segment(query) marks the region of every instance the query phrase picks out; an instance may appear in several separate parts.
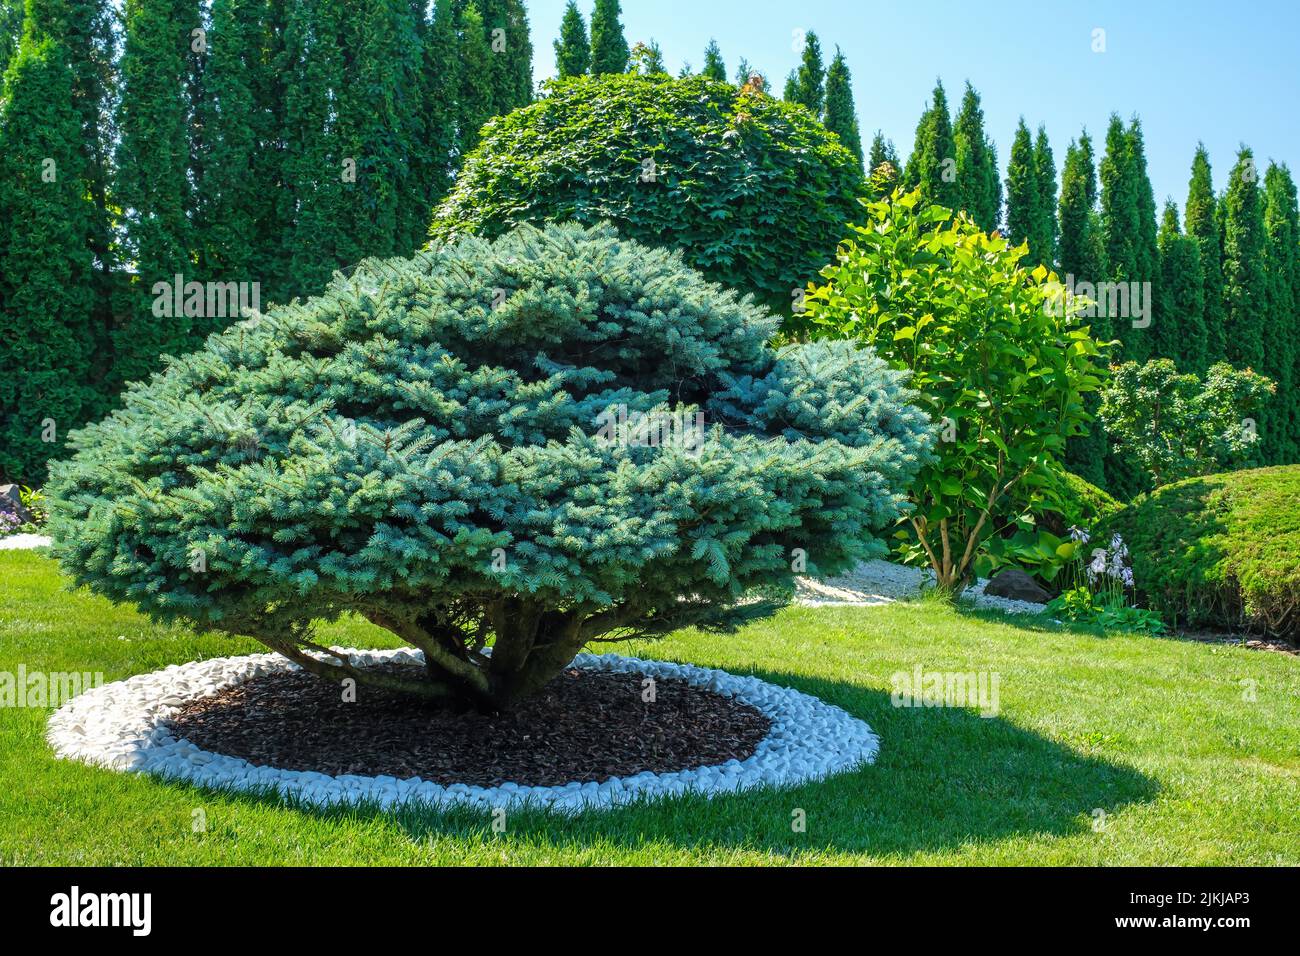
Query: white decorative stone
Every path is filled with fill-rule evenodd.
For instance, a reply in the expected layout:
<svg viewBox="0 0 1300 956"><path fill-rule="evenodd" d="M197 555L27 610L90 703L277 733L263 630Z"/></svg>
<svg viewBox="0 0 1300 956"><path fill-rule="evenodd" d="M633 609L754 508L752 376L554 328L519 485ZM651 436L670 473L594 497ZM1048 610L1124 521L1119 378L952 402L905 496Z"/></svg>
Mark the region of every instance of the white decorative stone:
<svg viewBox="0 0 1300 956"><path fill-rule="evenodd" d="M874 763L880 742L868 725L839 708L791 689L709 668L609 655L578 654L574 666L596 670L678 678L696 687L709 689L754 707L772 722L768 733L748 759L666 773L642 772L628 777L537 788L510 782L490 789L460 783L444 786L414 777L399 781L390 776L332 775L255 766L239 758L205 751L171 735L163 724L185 703L259 675L299 668L275 653L175 665L95 688L72 699L50 717L46 735L57 756L94 765L204 785L242 789L273 787L283 795L317 806L374 801L387 808L408 803L445 807L458 804L494 808L535 807L567 812L614 806L648 796L659 797L694 792L707 796L766 786L791 786ZM421 662L420 652L347 650L355 662L366 666L390 661Z"/></svg>

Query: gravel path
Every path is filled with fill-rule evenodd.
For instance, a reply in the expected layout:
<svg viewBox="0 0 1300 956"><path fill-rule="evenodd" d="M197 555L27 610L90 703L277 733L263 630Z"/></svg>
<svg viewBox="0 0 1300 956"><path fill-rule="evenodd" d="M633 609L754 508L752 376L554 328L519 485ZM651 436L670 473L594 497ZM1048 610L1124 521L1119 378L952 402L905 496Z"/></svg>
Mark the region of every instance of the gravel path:
<svg viewBox="0 0 1300 956"><path fill-rule="evenodd" d="M877 606L918 597L925 586L929 585L933 577L930 570L900 565L878 559L865 562L845 575L821 581L805 578L799 580L796 596L798 604L814 607L842 605L861 606ZM1018 614L1040 614L1045 606L984 594L987 581L981 580L963 593L961 600L976 607Z"/></svg>

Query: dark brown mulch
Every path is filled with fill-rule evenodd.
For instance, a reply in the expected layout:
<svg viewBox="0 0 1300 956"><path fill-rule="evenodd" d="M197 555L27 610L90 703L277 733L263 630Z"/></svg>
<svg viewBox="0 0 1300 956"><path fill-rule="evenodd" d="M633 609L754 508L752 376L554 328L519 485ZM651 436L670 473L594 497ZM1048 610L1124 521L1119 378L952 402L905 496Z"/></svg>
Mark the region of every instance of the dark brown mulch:
<svg viewBox="0 0 1300 956"><path fill-rule="evenodd" d="M668 772L749 757L770 728L770 721L754 708L674 679L656 678L654 703L643 702L642 674L599 672L575 668L566 671L510 713L491 715L439 711L389 691L358 684L355 703L343 703L341 685L301 672L280 672L255 678L186 705L171 721L172 732L209 751L240 757L260 766L338 774L417 776L443 784L496 785L509 781L535 787L604 780L648 771ZM422 669L408 665L382 665L388 670L422 673Z"/></svg>

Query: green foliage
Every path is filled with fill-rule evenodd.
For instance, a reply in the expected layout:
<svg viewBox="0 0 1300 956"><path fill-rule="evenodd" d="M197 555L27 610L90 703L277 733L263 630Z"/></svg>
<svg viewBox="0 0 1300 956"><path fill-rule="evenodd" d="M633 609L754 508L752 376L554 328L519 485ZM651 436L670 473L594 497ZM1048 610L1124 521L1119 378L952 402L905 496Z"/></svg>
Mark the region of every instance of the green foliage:
<svg viewBox="0 0 1300 956"><path fill-rule="evenodd" d="M1040 125L1035 136L1033 159L1033 168L1037 183L1035 210L1036 215L1034 240L1031 244L1031 257L1050 267L1056 262L1058 231L1056 215L1057 195L1055 162L1045 128Z"/></svg>
<svg viewBox="0 0 1300 956"><path fill-rule="evenodd" d="M649 44L638 42L633 46L630 57L629 72L642 76L651 77L664 77L668 75L662 52L657 42L652 39Z"/></svg>
<svg viewBox="0 0 1300 956"><path fill-rule="evenodd" d="M25 0L0 0L0 76L2 76L17 51L21 37Z"/></svg>
<svg viewBox="0 0 1300 956"><path fill-rule="evenodd" d="M1007 182L1007 235L1013 244L1028 243L1029 262L1044 264L1049 267L1055 262L1057 233L1056 206L1056 172L1053 156L1044 128L1040 126L1036 138L1032 139L1022 117L1019 122L1011 150Z"/></svg>
<svg viewBox="0 0 1300 956"><path fill-rule="evenodd" d="M282 170L264 166L280 158L272 145L282 135L264 97L274 69L267 5L259 0L213 0L203 99L198 106L202 135L196 202L197 267L205 280L246 282L259 281L272 296L271 279L278 271L286 223L279 218L279 193L264 186L278 179ZM196 323L195 336L217 330L226 322L209 317L208 323Z"/></svg>
<svg viewBox="0 0 1300 956"><path fill-rule="evenodd" d="M531 102L533 98L532 49L524 0L478 0L486 40L491 54L489 64L491 115L502 115Z"/></svg>
<svg viewBox="0 0 1300 956"><path fill-rule="evenodd" d="M619 0L596 0L591 20L591 43L590 72L594 75L623 73L627 68L630 52L620 19L621 11Z"/></svg>
<svg viewBox="0 0 1300 956"><path fill-rule="evenodd" d="M842 52L837 48L835 56L827 72L826 79L825 105L823 121L826 128L840 137L840 141L849 149L861 164L864 159L863 147L853 99L851 73Z"/></svg>
<svg viewBox="0 0 1300 956"><path fill-rule="evenodd" d="M1263 212L1256 165L1251 150L1244 148L1239 152L1237 163L1230 175L1227 192L1222 202L1226 358L1234 364L1254 368L1263 368L1265 355L1264 317L1267 313L1267 288L1265 270L1265 238Z"/></svg>
<svg viewBox="0 0 1300 956"><path fill-rule="evenodd" d="M17 51L5 72L0 117L0 476L33 480L42 476L46 457L61 450L66 431L82 422L94 408L96 397L90 386L96 340L92 238L95 233L95 206L85 189L86 170L81 118L74 101L75 80L68 48L46 29L51 23L43 16L29 16Z"/></svg>
<svg viewBox="0 0 1300 956"><path fill-rule="evenodd" d="M1253 629L1288 637L1294 642L1300 637L1300 513L1294 505L1300 498L1300 465L1250 470L1193 478L1168 485L1140 498L1106 522L1107 530L1120 531L1130 544L1137 583L1152 607L1185 625Z"/></svg>
<svg viewBox="0 0 1300 956"><path fill-rule="evenodd" d="M1206 331L1207 365L1226 359L1225 322L1223 287L1222 239L1217 217L1217 201L1214 194L1211 169L1207 152L1203 144L1198 144L1193 164L1184 216L1185 233L1198 242L1202 270L1203 312Z"/></svg>
<svg viewBox="0 0 1300 956"><path fill-rule="evenodd" d="M955 123L954 134L957 179L960 196L959 208L969 213L976 224L984 231L991 232L999 228L1001 217L1002 193L995 145L987 135L984 126L984 118L979 96L968 81Z"/></svg>
<svg viewBox="0 0 1300 956"><path fill-rule="evenodd" d="M1046 612L1062 620L1078 623L1096 625L1104 631L1114 631L1162 636L1168 631L1158 612L1126 605L1107 604L1100 601L1085 586L1066 591L1047 605Z"/></svg>
<svg viewBox="0 0 1300 956"><path fill-rule="evenodd" d="M121 135L115 158L117 174L114 198L125 212L125 258L135 263L135 277L121 307L122 319L113 332L112 390L120 389L124 383L144 378L154 370L159 354L179 354L189 349L206 329L192 327L190 316L154 316L152 307L155 284L189 273L194 239L189 213L193 206L190 155L190 108L186 82L192 68L191 31L201 26L198 0L127 0L125 11L126 34L121 63L123 81L118 112Z"/></svg>
<svg viewBox="0 0 1300 956"><path fill-rule="evenodd" d="M726 67L716 40L711 38L704 54L704 65L701 71L701 75L720 82L727 82L727 76Z"/></svg>
<svg viewBox="0 0 1300 956"><path fill-rule="evenodd" d="M1216 363L1203 378L1193 373L1179 373L1171 359L1155 359L1141 365L1129 361L1112 370L1112 378L1102 394L1101 415L1121 454L1133 457L1155 487L1186 478L1246 465L1257 452L1253 415L1275 388L1270 380L1249 370L1238 370L1225 363Z"/></svg>
<svg viewBox="0 0 1300 956"><path fill-rule="evenodd" d="M585 21L575 1L569 0L561 23L559 38L553 43L559 79L564 79L585 75L590 68L591 52Z"/></svg>
<svg viewBox="0 0 1300 956"><path fill-rule="evenodd" d="M494 122L448 197L435 214L431 234L437 241L473 233L493 238L521 222L577 221L588 224L609 221L632 240L680 248L687 262L714 281L756 295L773 309L789 313L794 296L832 255L862 188L862 170L852 155L804 111L750 89L743 90L700 77L681 79L621 75L579 78L555 85L541 101Z"/></svg>
<svg viewBox="0 0 1300 956"><path fill-rule="evenodd" d="M479 10L471 0L462 17L458 48L460 86L458 99L459 152L467 156L478 144L484 124L494 116L491 68L492 53Z"/></svg>
<svg viewBox="0 0 1300 956"><path fill-rule="evenodd" d="M893 143L885 139L882 132L878 130L874 135L868 160L870 191L872 198L880 198L891 193L899 183L903 168Z"/></svg>
<svg viewBox="0 0 1300 956"><path fill-rule="evenodd" d="M1158 242L1161 263L1158 318L1153 325L1153 354L1174 360L1176 365L1186 371L1200 373L1207 369L1209 364L1208 345L1204 314L1204 274L1200 258L1200 245L1194 237L1181 235L1176 208L1171 200L1166 206Z"/></svg>
<svg viewBox="0 0 1300 956"><path fill-rule="evenodd" d="M800 66L787 83L784 97L786 101L799 104L808 109L814 117L822 117L825 97L826 72L821 51L819 38L815 32L809 32L805 35Z"/></svg>
<svg viewBox="0 0 1300 956"><path fill-rule="evenodd" d="M923 203L940 205L951 209L959 208L961 192L957 182L956 146L945 92L941 82L937 82L929 105L919 120L912 152L902 176L902 183L908 191L919 189Z"/></svg>
<svg viewBox="0 0 1300 956"><path fill-rule="evenodd" d="M1107 274L1102 239L1102 228L1097 207L1097 183L1092 142L1086 131L1067 150L1062 176L1059 204L1059 241L1057 253L1060 271L1067 285L1083 281L1094 283ZM1085 409L1095 417L1087 432L1068 441L1065 460L1068 468L1096 485L1106 481L1104 464L1108 446L1102 425L1096 418L1099 401L1095 395L1085 397ZM1101 341L1111 341L1114 337L1113 321L1103 309L1090 319L1091 333Z"/></svg>
<svg viewBox="0 0 1300 956"><path fill-rule="evenodd" d="M1260 430L1267 461L1271 463L1300 462L1300 397L1295 390L1300 383L1300 259L1300 224L1297 220L1297 189L1289 171L1285 165L1270 164L1264 178L1264 222L1266 249L1267 319L1265 326L1265 359L1261 370L1277 383L1277 394L1263 414Z"/></svg>
<svg viewBox="0 0 1300 956"><path fill-rule="evenodd" d="M472 238L406 259L367 260L306 303L273 308L259 321L228 330L127 394L123 409L72 436L76 457L56 465L48 489L57 554L78 582L160 617L255 637L319 674L371 680L341 660L306 655L314 622L356 612L425 651L429 681L401 688L485 707L506 706L543 685L591 639L659 634L688 623L722 624L749 593L790 594L801 548L810 573L835 573L874 551L874 535L898 517L928 438L925 414L908 404L905 376L851 342L770 348L778 320L685 267L679 254L621 239L611 228L522 227L494 241ZM704 422L651 445L608 423L617 422ZM479 653L491 635L491 659Z"/></svg>
<svg viewBox="0 0 1300 956"><path fill-rule="evenodd" d="M1066 440L1086 423L1081 397L1100 386L1099 349L1069 309L1049 299L1048 270L1023 268L1024 247L1011 248L1005 240L982 232L965 217L953 220L949 209L922 205L919 192L899 192L884 201L864 202L866 218L839 247L836 261L821 271L826 282L809 295L809 319L827 335L863 339L896 367L909 369L940 434L937 459L923 468L911 492L915 508L903 538L913 557L923 551L943 589L961 589L983 543L997 530L994 520L1014 491L1033 503L1049 483Z"/></svg>

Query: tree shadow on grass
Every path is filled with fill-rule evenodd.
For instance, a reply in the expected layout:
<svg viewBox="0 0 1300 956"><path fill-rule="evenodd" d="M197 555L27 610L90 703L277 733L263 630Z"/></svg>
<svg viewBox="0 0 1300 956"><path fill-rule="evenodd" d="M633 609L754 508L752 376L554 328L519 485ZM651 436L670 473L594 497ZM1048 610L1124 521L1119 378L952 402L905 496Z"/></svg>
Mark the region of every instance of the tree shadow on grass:
<svg viewBox="0 0 1300 956"><path fill-rule="evenodd" d="M704 852L742 850L782 856L813 852L900 855L944 851L1016 837L1067 836L1090 830L1094 809L1110 815L1127 805L1153 799L1159 786L1133 768L1100 760L1020 728L999 717L983 718L976 711L956 708L897 708L888 693L846 683L760 670L755 676L808 693L866 720L882 739L875 765L800 786L706 797L693 795L571 815L527 809L508 812L503 833L494 833L492 813L481 809L434 810L414 805L385 810L370 806L316 808L290 803L297 811L325 818L384 820L415 842L455 838L473 843L503 841L547 846L555 851L612 850L653 854L656 846ZM224 793L232 799L284 803L277 795ZM791 825L801 816L807 823L802 833Z"/></svg>

